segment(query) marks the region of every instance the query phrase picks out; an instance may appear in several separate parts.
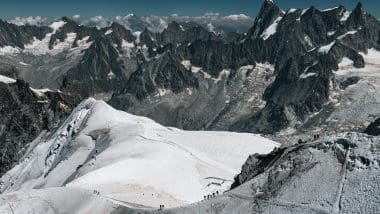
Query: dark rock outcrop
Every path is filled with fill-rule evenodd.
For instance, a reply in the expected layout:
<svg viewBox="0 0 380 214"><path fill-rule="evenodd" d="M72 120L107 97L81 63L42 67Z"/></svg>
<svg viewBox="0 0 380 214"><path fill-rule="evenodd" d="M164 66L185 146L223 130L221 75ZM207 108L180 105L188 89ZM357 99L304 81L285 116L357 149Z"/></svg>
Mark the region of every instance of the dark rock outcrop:
<svg viewBox="0 0 380 214"><path fill-rule="evenodd" d="M259 38L262 33L278 18L283 16L284 15L280 8L272 1L270 0L264 0L264 2L255 20L252 28L248 31L248 35L246 35L250 38Z"/></svg>
<svg viewBox="0 0 380 214"><path fill-rule="evenodd" d="M33 140L44 130L53 130L59 123L63 119L67 116L79 101L73 97L57 92L45 92L43 95L37 94L31 90L28 84L21 80L17 80L17 82L10 84L0 83L0 142L0 176L14 165L23 155L28 144Z"/></svg>
<svg viewBox="0 0 380 214"><path fill-rule="evenodd" d="M351 13L342 6L326 10L319 10L313 6L305 10L291 9L286 12L282 11L273 1L265 0L259 13L247 35L240 34L218 35L193 22L184 23L172 22L161 32L152 32L145 28L140 33L133 33L116 23L102 29L80 25L67 18L61 19L66 23L52 35L49 44L50 49L67 38L68 33L76 33L76 38L71 48L78 46L77 41L88 38L86 46L69 61L49 67L46 71L54 70L54 75L41 75L41 79L54 77L59 89L83 97L102 95L107 94L107 100L111 97L110 103L123 110L130 110L131 102L138 109L143 109L147 105L153 105L151 109L137 113L147 116L154 114L153 111L166 112L166 107L175 113L178 120L173 122L177 127L184 127L183 115L191 115L191 121L202 121L194 125L185 125L190 129L217 129L252 132L273 133L289 127L298 128L313 114L321 111L330 98L336 84L342 89L358 82L356 78L349 78L345 81L336 81L334 71L338 69L339 63L345 58L352 60L354 67L363 68L365 63L362 53L366 53L370 49L380 49L379 40L380 24L378 20L364 11L360 3ZM265 93L251 95L261 102L265 102L265 106L239 112L240 102L229 103L228 95L224 101L220 100L221 92L228 88L226 93L244 97L240 89L243 84L241 80L242 67L268 63L274 66L274 81L263 85ZM41 28L41 35L36 37L37 29L30 35L20 37L20 44L14 44L13 39L5 39L2 45L8 45L20 47L34 37L43 38L50 28ZM156 96L159 90L173 91L171 100L164 105L149 101ZM220 112L214 114L198 116L192 114L217 103ZM232 110L240 118L228 123L223 120L223 125L212 126L221 122L222 114ZM16 34L24 35L29 26L19 26L3 23L8 32L21 32ZM60 61L71 54L71 49L61 55L46 57L48 63L50 58ZM202 88L200 92L191 94L189 99L182 99L180 94L186 90L198 90ZM35 73L24 71L24 78L36 85ZM249 88L262 84L253 80L248 84ZM33 68L40 74L43 70L38 66ZM234 93L231 84L236 88ZM166 120L158 121L165 124ZM7 38L12 33L6 33Z"/></svg>
<svg viewBox="0 0 380 214"><path fill-rule="evenodd" d="M243 167L242 172L236 179L234 188L217 197L187 206L161 211L159 213L205 213L209 212L225 214L230 213L332 213L366 213L379 212L377 193L380 189L377 181L379 177L379 148L378 143L380 138L352 132L327 136L317 141L290 146L285 146L265 156L251 156Z"/></svg>
<svg viewBox="0 0 380 214"><path fill-rule="evenodd" d="M364 132L365 133L369 135L378 136L380 135L380 118L378 118L367 127Z"/></svg>
<svg viewBox="0 0 380 214"><path fill-rule="evenodd" d="M0 20L0 47L7 46L19 47L19 48L23 49L25 44L30 43L33 39L34 38L40 39L44 38L46 34L51 32L53 30L52 29L48 27L44 27L30 26L29 25L23 26L19 26Z"/></svg>

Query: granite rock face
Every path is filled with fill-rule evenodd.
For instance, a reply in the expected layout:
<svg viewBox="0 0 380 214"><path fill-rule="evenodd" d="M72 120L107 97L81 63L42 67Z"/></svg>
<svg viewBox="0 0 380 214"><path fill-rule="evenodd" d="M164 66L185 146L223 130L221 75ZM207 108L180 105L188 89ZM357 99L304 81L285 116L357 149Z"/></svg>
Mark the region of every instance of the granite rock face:
<svg viewBox="0 0 380 214"><path fill-rule="evenodd" d="M257 213L360 213L379 212L379 142L380 85L380 22L364 10L360 2L351 12L342 6L324 10L314 8L281 10L272 0L266 0L247 34L232 33L220 35L209 31L197 23L172 22L161 32L153 32L143 28L138 32L133 32L116 23L101 29L79 25L66 17L49 27L19 26L0 21L0 74L12 78L23 79L11 84L0 82L0 156L0 176L21 159L30 142L41 134L54 130L80 100L90 96L105 100L114 107L139 115L147 116L164 125L194 130L227 130L270 134L274 138L285 139L286 144L267 155L252 154L243 166L230 191L218 197L192 205L165 211L167 213ZM314 134L322 137L295 143L301 135L309 137ZM127 211L120 207L117 212ZM52 89L35 90L47 87Z"/></svg>
<svg viewBox="0 0 380 214"><path fill-rule="evenodd" d="M43 131L53 130L59 125L60 121L70 114L71 110L79 102L73 97L57 92L47 91L42 92L30 88L28 84L21 80L17 80L17 82L10 84L0 82L0 104L0 146L0 175L10 169L23 155L28 145Z"/></svg>
<svg viewBox="0 0 380 214"><path fill-rule="evenodd" d="M354 86L368 80L360 75L337 78L336 71L340 69L341 62L353 61L353 68L366 69L371 63L365 61L365 55L371 50L379 50L379 37L380 25L378 20L364 11L360 3L351 12L342 6L321 11L315 8L282 10L272 1L266 0L247 34L232 33L220 35L209 31L199 24L192 22L172 22L161 32L152 32L147 29L142 29L138 32L133 32L116 23L101 29L79 25L65 16L59 23L49 27L17 26L1 21L0 26L5 29L1 46L19 48L17 53L6 53L0 56L0 63L14 72L6 75L22 78L34 87L47 87L64 91L82 99L91 96L106 100L115 107L133 113L151 117L162 124L188 129L228 130L265 133L273 133L289 129L301 130L326 122L329 112L339 111L339 99L334 98L335 94L349 90ZM42 52L32 48L44 46L47 41L47 49ZM12 38L13 32L17 32L20 38ZM170 117L155 116L159 112ZM264 75L268 66L272 68ZM357 128L366 128L362 124ZM347 127L345 122L341 127Z"/></svg>
<svg viewBox="0 0 380 214"><path fill-rule="evenodd" d="M184 207L164 211L164 213L192 213L196 212L205 213L316 213L379 213L379 198L377 193L380 187L378 183L379 175L379 138L358 133L350 132L324 136L317 140L299 144L284 146L267 155L251 155L242 168L242 172L236 178L232 189L217 197Z"/></svg>
<svg viewBox="0 0 380 214"><path fill-rule="evenodd" d="M34 37L38 39L40 39L44 38L46 34L51 32L53 30L48 27L26 26L19 26L5 22L5 21L0 20L0 30L1 34L0 39L0 47L7 46L12 46L22 48L24 48L24 45L32 41Z"/></svg>
<svg viewBox="0 0 380 214"><path fill-rule="evenodd" d="M380 118L378 118L367 127L364 132L365 133L369 135L378 136L380 135Z"/></svg>
<svg viewBox="0 0 380 214"><path fill-rule="evenodd" d="M265 107L257 111L251 111L237 121L227 124L223 127L203 126L185 127L192 129L196 128L223 129L252 132L271 133L279 131L289 127L298 127L306 122L311 115L323 109L326 104L330 102L336 84L334 70L338 69L339 63L345 58L352 60L355 68L363 68L366 64L361 53L373 48L379 49L378 41L379 23L374 17L363 11L360 3L351 13L342 6L322 11L312 7L306 10L294 9L283 12L272 1L265 1L260 12L247 36L242 39L226 42L222 39L214 38L205 39L206 37L190 42L182 35L188 30L184 27L173 23L163 36L174 35L167 32L176 31L175 35L184 39L173 38L173 45L165 48L165 43L159 42L150 35L151 47L160 47L154 43L164 45L164 48L158 48L158 53L167 52L175 53L171 55L190 62L193 72L199 68L216 80L228 70L228 77L224 84L218 83L220 88L227 88L235 76L239 74L239 69L247 65L255 65L259 62L267 62L273 64L275 80L269 85L265 85L265 93L260 98L266 102ZM131 101L130 96L114 94L113 99L119 108L134 112L130 106ZM343 89L349 85L356 84L360 77L356 77L341 83ZM183 107L179 108L172 106L176 112L184 112ZM139 114L149 115L153 112L139 112ZM217 120L223 116L219 114L212 118ZM182 122L177 121L173 124L181 127ZM193 106L202 107L200 103L192 103ZM164 105L160 104L155 107L159 109ZM267 32L269 28L274 32ZM251 85L257 84L254 80Z"/></svg>

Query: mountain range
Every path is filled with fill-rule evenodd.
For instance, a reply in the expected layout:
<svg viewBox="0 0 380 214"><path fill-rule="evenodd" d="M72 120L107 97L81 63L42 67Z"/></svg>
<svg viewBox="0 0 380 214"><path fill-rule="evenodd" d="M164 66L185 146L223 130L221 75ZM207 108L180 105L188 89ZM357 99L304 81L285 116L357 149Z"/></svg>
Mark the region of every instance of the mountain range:
<svg viewBox="0 0 380 214"><path fill-rule="evenodd" d="M235 167L243 165L241 173L235 177L231 190L219 197L169 211L183 213L204 212L230 213L237 202L242 212L277 212L283 206L288 213L321 212L347 213L355 209L350 204L359 204L358 211L374 211L379 202L372 191L360 194L361 185L377 190L376 179L379 173L378 143L380 106L380 21L364 10L361 3L351 10L341 6L323 10L315 8L281 10L272 0L265 0L257 16L246 30L214 30L207 24L180 18L163 20L158 31L147 24L148 20L131 14L124 24L120 20L101 27L88 23L79 23L73 18L64 17L47 25L22 25L0 20L0 76L1 100L0 143L1 147L0 190L6 193L0 208L12 200L13 194L30 199L36 196L43 198L50 194L48 189L25 194L21 192L36 188L55 188L70 195L78 191L62 187L78 178L77 187L87 183L86 174L100 173L93 168L106 170L114 164L123 164L125 160L106 155L120 147L118 137L125 139L123 135L112 135L122 129L139 133L145 140L169 144L181 148L172 154L201 152L201 156L183 160L200 165L204 164L208 172L215 164L224 169L215 173L224 180L238 173ZM225 170L231 164L203 149L195 148L197 136L203 139L208 134L217 131L245 132L228 137L242 138L247 133L260 133L271 139L266 145L269 149L259 152L242 143L239 153L244 159L252 154L244 165L242 159L237 160L234 170ZM116 207L109 203L98 204L116 212L146 212L133 210L157 205L157 201L134 201L117 191ZM155 189L152 194L161 194L175 206L194 202L205 193L200 190L192 195L182 196L159 183L152 184ZM115 116L113 108L153 119L147 126L160 127L163 136L144 126L139 130L135 116ZM187 134L186 130L195 135L189 135L189 145L182 145L184 139L171 140L165 130ZM98 124L91 117L100 105L105 114L101 126L93 129L88 128ZM84 189L102 188L108 197L115 187L107 183L105 187L98 183ZM311 183L323 186L314 197L301 197L303 191L316 191L317 187L312 185L306 188ZM93 165L94 152L105 159L104 165ZM329 176L326 181L312 180L324 170ZM141 156L128 150L120 156L135 158ZM91 193L81 191L88 203L94 203ZM363 184L358 184L361 171L369 177ZM159 139L145 139L149 133L156 133ZM209 144L223 140L214 135ZM220 150L224 154L231 149L227 145ZM82 116L79 109L92 112ZM335 189L339 191L327 194L326 189ZM82 147L92 150L84 155ZM208 181L192 187L201 188ZM40 168L29 167L38 162ZM20 210L29 203L19 204ZM140 142L130 141L132 147ZM206 176L201 169L197 175ZM289 196L300 195L289 201ZM117 125L107 124L106 119ZM144 173L135 170L137 176ZM158 154L146 152L154 157ZM65 174L59 173L62 168Z"/></svg>
<svg viewBox="0 0 380 214"><path fill-rule="evenodd" d="M169 23L174 21L179 22L194 22L208 29L208 30L218 34L227 34L231 32L244 33L251 27L253 20L251 17L244 14L234 14L223 16L218 13L209 12L199 16L190 16L175 14L168 16L158 16L154 15L144 16L140 16L136 14L130 14L123 16L119 15L114 17L105 17L100 15L87 18L83 18L79 15L72 16L71 19L75 21L79 24L98 28L98 29L110 26L114 21L122 25L127 29L133 32L140 31L144 31L146 28L153 32L161 32L167 27ZM28 17L16 17L12 19L8 19L7 22L20 26L27 25L48 26L58 19L38 16L30 16Z"/></svg>

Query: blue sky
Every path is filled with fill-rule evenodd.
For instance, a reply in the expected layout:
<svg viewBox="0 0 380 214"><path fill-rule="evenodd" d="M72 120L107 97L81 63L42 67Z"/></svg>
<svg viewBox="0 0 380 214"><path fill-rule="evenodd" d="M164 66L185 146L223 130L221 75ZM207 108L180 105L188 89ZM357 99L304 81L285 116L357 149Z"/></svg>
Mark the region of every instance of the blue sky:
<svg viewBox="0 0 380 214"><path fill-rule="evenodd" d="M182 15L201 15L207 12L217 12L222 15L237 14L243 13L254 17L257 13L263 1L261 0L57 0L1 0L0 5L0 17L5 19L19 16L23 17L28 16L37 16L54 17L71 16L79 13L83 17L88 17L98 15L108 16L125 15L130 13L134 13L140 15L169 15L175 13ZM274 0L282 9L295 8L305 8L313 5L319 8L329 8L341 4L351 9L357 4L358 0ZM375 16L380 18L380 0L362 0L364 8Z"/></svg>

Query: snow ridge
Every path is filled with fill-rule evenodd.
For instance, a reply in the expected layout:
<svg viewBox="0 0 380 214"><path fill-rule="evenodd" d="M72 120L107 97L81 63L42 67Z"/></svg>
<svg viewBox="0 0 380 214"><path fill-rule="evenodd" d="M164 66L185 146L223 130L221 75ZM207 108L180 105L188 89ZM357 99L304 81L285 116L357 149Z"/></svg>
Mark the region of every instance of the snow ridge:
<svg viewBox="0 0 380 214"><path fill-rule="evenodd" d="M116 110L101 101L89 99L81 103L55 133L40 137L23 160L0 179L0 191L7 193L14 191L27 191L33 188L61 187L65 186L76 188L99 191L102 196L125 202L151 207L156 207L160 204L165 203L167 207L174 207L202 200L204 195L211 194L216 191L222 192L228 189L232 183L234 177L240 170L241 166L249 155L255 153L268 153L279 144L255 134L203 131L185 131L173 128L164 127L145 117L140 117Z"/></svg>

